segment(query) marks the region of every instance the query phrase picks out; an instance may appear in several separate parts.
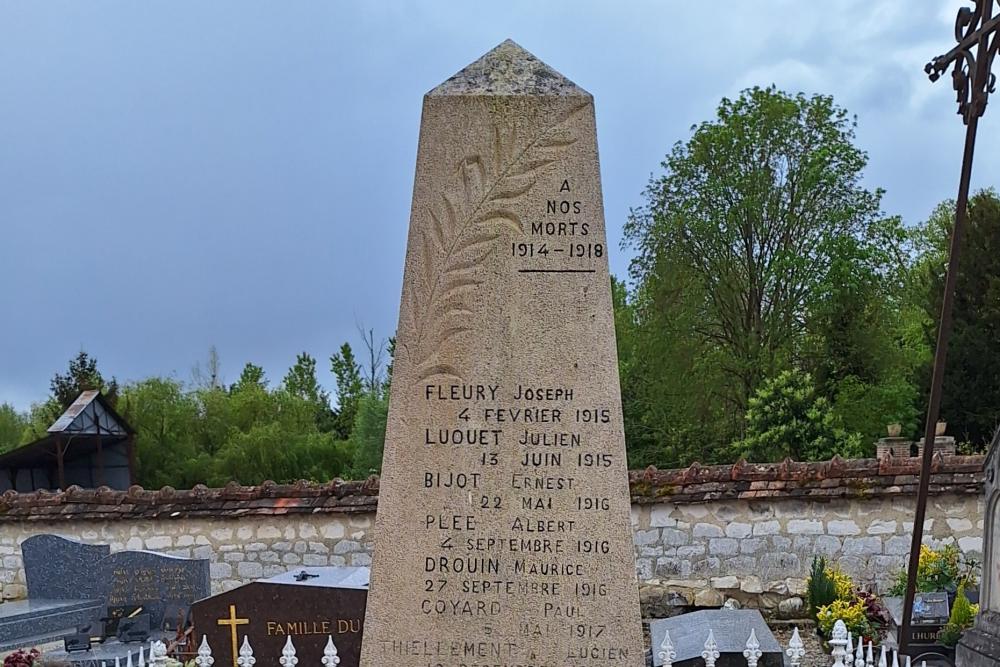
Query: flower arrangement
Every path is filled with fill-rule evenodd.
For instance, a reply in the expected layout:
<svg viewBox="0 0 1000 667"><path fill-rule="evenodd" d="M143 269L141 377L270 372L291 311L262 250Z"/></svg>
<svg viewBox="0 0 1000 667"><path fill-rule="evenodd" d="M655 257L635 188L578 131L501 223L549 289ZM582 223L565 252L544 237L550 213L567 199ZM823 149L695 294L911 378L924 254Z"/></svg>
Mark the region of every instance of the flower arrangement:
<svg viewBox="0 0 1000 667"><path fill-rule="evenodd" d="M837 620L843 620L849 631L856 637L874 641L880 639L889 623L889 615L880 598L873 593L860 590L849 576L835 567L827 566L823 558L816 558L813 563L812 572L807 587L809 594L810 608L815 616L820 634L829 637Z"/></svg>
<svg viewBox="0 0 1000 667"><path fill-rule="evenodd" d="M39 649L33 648L29 651L19 650L11 653L4 658L3 667L33 667L40 654Z"/></svg>

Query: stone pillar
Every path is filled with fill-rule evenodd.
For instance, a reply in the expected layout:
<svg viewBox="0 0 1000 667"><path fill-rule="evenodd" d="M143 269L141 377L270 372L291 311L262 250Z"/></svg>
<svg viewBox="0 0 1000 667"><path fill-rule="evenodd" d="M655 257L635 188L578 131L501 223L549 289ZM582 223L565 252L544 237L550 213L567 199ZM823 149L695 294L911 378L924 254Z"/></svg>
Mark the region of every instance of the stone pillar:
<svg viewBox="0 0 1000 667"><path fill-rule="evenodd" d="M956 651L957 667L1000 667L1000 431L998 431L985 464L986 473L985 492L987 501L984 517L985 539L980 604L980 613L973 628L962 637Z"/></svg>
<svg viewBox="0 0 1000 667"><path fill-rule="evenodd" d="M592 96L509 40L425 95L424 101L384 457L361 665L605 665L638 667L644 664L606 239Z"/></svg>

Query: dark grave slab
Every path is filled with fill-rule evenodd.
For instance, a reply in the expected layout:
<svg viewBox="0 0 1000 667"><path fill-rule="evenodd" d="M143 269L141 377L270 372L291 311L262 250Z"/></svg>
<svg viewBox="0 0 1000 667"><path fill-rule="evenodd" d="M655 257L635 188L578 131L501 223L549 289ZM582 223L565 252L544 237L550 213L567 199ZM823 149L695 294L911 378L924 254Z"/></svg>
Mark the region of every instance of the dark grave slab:
<svg viewBox="0 0 1000 667"><path fill-rule="evenodd" d="M701 656L710 628L714 634L720 655L716 663L717 667L746 667L746 660L743 655L751 631L755 631L762 655L758 664L762 667L783 667L783 650L771 632L759 611L722 609L697 611L651 622L650 626L653 660L653 665L657 667L664 663L657 655L664 638L665 632L669 632L676 656L673 662L674 667L701 667L705 664Z"/></svg>
<svg viewBox="0 0 1000 667"><path fill-rule="evenodd" d="M111 555L100 563L100 575L106 583L107 588L104 597L108 610L109 632L116 632L119 620L141 609L141 613L148 614L151 630L160 630L176 626L176 617L180 610L185 610L196 600L206 597L211 594L210 575L210 565L208 559L190 559L173 557L146 551L122 551Z"/></svg>
<svg viewBox="0 0 1000 667"><path fill-rule="evenodd" d="M76 628L90 624L103 615L104 606L100 600L37 600L27 599L0 604L0 652L23 647L29 647L59 639L65 635L74 632Z"/></svg>
<svg viewBox="0 0 1000 667"><path fill-rule="evenodd" d="M359 664L362 634L369 580L369 568L343 567L318 567L292 570L285 574L249 583L232 590L195 602L191 611L196 647L206 637L212 649L216 667L235 667L238 648L247 636L258 660L276 661L288 637L293 639L300 665L319 665L328 637L332 637L341 661L338 667L355 667Z"/></svg>
<svg viewBox="0 0 1000 667"><path fill-rule="evenodd" d="M21 545L22 557L29 599L69 600L98 599L103 597L104 582L95 575L101 562L110 555L110 546L81 543L51 534L42 534L27 538Z"/></svg>

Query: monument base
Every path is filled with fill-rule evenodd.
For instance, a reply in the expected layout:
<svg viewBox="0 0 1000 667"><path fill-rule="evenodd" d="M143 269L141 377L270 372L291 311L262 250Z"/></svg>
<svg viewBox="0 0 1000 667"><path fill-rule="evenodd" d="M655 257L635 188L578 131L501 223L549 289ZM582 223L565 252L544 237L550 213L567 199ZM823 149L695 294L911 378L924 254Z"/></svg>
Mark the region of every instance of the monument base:
<svg viewBox="0 0 1000 667"><path fill-rule="evenodd" d="M987 624L977 622L977 626L967 631L959 642L956 651L956 667L1000 667L1000 625L993 627L989 633L982 626Z"/></svg>

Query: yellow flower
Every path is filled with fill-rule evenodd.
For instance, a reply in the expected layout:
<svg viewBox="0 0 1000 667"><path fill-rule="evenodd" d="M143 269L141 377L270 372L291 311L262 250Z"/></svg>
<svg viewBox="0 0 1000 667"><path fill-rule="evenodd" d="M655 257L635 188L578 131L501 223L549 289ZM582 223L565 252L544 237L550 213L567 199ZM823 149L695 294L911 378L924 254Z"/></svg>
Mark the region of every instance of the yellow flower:
<svg viewBox="0 0 1000 667"><path fill-rule="evenodd" d="M835 568L826 568L826 575L834 582L836 593L838 600L850 601L855 598L855 586L849 575L846 574Z"/></svg>
<svg viewBox="0 0 1000 667"><path fill-rule="evenodd" d="M829 636L837 620L843 620L848 629L858 637L863 636L870 631L864 602L860 600L850 600L838 599L832 603L821 607L816 615L820 629L825 635Z"/></svg>

